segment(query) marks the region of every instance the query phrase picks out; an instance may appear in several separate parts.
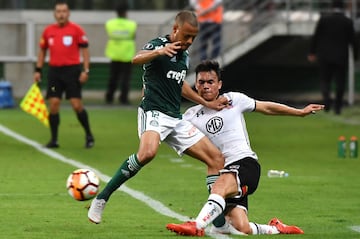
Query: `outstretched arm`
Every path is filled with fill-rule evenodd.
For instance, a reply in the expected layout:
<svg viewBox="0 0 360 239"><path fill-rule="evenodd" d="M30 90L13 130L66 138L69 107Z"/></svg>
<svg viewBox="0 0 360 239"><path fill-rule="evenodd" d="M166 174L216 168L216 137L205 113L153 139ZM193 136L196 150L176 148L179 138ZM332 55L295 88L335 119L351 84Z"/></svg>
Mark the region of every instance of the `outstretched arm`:
<svg viewBox="0 0 360 239"><path fill-rule="evenodd" d="M260 112L264 114L271 115L284 115L299 116L303 117L317 112L324 109L324 105L316 104L310 104L305 107L301 109L295 108L287 105L274 102L264 101L256 101L256 106L255 111Z"/></svg>

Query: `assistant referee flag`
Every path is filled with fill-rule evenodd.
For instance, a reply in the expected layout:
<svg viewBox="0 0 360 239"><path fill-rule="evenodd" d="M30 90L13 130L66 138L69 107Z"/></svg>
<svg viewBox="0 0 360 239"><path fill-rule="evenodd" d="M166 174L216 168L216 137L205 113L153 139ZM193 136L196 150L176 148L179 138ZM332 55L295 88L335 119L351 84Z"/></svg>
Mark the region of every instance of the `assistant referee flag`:
<svg viewBox="0 0 360 239"><path fill-rule="evenodd" d="M32 115L42 122L47 128L49 126L48 115L48 111L42 95L40 90L37 84L35 82L30 88L23 99L22 100L20 104L20 107L26 112Z"/></svg>

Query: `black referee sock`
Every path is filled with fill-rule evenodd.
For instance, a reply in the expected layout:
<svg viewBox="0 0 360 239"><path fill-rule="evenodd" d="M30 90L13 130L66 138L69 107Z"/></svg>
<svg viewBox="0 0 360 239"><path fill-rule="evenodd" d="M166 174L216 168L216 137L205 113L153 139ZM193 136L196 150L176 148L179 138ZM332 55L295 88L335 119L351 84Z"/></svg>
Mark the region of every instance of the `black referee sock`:
<svg viewBox="0 0 360 239"><path fill-rule="evenodd" d="M87 136L92 136L92 134L90 128L88 117L87 111L85 109L82 111L77 113L77 117L79 121L83 127Z"/></svg>
<svg viewBox="0 0 360 239"><path fill-rule="evenodd" d="M49 117L49 121L51 133L51 142L52 142L56 143L58 138L58 127L60 123L60 116L57 112L57 114L50 114Z"/></svg>

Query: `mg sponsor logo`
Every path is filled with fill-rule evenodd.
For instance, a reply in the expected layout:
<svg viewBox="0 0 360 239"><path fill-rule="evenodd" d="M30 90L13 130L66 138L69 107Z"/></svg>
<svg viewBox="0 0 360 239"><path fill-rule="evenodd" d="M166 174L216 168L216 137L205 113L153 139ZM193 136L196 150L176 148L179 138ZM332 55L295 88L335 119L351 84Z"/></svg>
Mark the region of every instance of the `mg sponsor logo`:
<svg viewBox="0 0 360 239"><path fill-rule="evenodd" d="M220 117L216 116L212 118L206 123L206 128L207 132L211 133L212 134L218 133L222 128L223 126L223 119Z"/></svg>

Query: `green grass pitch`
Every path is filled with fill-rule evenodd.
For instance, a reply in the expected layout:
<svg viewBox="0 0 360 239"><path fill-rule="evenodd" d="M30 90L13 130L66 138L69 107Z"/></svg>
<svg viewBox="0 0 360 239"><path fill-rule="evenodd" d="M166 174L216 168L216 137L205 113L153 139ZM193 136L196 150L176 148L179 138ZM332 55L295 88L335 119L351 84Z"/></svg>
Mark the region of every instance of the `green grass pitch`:
<svg viewBox="0 0 360 239"><path fill-rule="evenodd" d="M360 112L354 107L345 110L343 116L336 116L322 112L305 118L270 116L253 113L245 115L253 150L257 152L262 168L262 173L259 188L249 199L249 220L259 223L266 223L273 217L278 217L286 223L298 225L305 231L305 235L262 235L261 238L314 238L319 239L360 238L360 215L360 159L338 159L337 154L337 137L344 134L348 139L352 134L360 137ZM79 202L72 199L66 191L65 184L67 177L76 167L59 161L30 146L0 132L0 238L13 239L25 238L30 239L126 238L137 239L179 238L180 237L166 230L165 225L179 220L162 215L142 202L121 191L114 193L105 210L102 223L98 225L92 224L87 220L87 206L89 201ZM127 108L113 107L102 109L98 107L87 107L96 141L95 148L88 150L84 148L84 133L70 107L63 107L61 111L61 122L59 134L60 148L55 151L69 159L75 160L95 168L106 175L111 176L127 156L135 152L138 146L136 108ZM161 144L158 156L139 172L137 176L126 183L127 187L141 192L153 199L159 201L176 213L190 217L195 217L208 196L205 185L205 165L189 157L180 158L165 144ZM49 130L33 117L18 109L0 109L0 125L41 144L46 143L49 139ZM287 178L267 178L266 173L270 169L280 169L286 171L291 175ZM101 188L106 184L102 181Z"/></svg>

